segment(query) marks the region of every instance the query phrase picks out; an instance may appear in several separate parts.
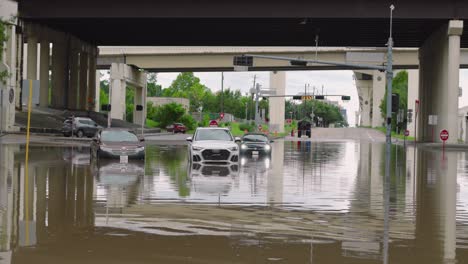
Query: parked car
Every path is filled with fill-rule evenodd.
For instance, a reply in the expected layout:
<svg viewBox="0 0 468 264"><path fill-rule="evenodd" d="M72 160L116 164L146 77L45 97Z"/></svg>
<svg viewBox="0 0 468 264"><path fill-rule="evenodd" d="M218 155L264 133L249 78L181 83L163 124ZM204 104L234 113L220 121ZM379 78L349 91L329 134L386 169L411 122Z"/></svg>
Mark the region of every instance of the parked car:
<svg viewBox="0 0 468 264"><path fill-rule="evenodd" d="M242 138L241 144L240 147L241 154L260 155L260 154L265 155L270 155L271 153L271 149L272 149L270 144L272 141L265 134L261 133L246 133Z"/></svg>
<svg viewBox="0 0 468 264"><path fill-rule="evenodd" d="M231 133L227 128L219 128L212 127L208 128L197 128L193 137L186 138L191 143L188 147L189 159L192 162L197 162L210 164L213 163L224 163L224 164L232 162L237 163L239 160L239 147L237 142L240 142L240 138L234 138Z"/></svg>
<svg viewBox="0 0 468 264"><path fill-rule="evenodd" d="M116 128L105 128L98 131L93 139L91 146L91 157L98 160L102 158L119 159L121 163L127 163L129 159L145 159L145 148L142 142L145 139L139 139L131 130Z"/></svg>
<svg viewBox="0 0 468 264"><path fill-rule="evenodd" d="M75 135L80 138L83 137L93 137L99 129L103 128L100 126L91 119L86 117L72 117L66 119L63 124L62 131L63 135L67 137L74 135Z"/></svg>
<svg viewBox="0 0 468 264"><path fill-rule="evenodd" d="M209 127L218 127L219 125L217 120L211 120L209 123Z"/></svg>
<svg viewBox="0 0 468 264"><path fill-rule="evenodd" d="M175 123L166 127L167 132L179 133L183 133L185 134L187 129L186 126L181 123Z"/></svg>

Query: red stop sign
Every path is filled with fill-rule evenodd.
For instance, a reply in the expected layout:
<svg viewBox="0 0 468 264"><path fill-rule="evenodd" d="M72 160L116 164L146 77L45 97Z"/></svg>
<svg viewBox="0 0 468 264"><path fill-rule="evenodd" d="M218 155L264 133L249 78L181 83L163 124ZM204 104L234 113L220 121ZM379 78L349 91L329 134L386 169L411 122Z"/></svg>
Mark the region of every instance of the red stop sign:
<svg viewBox="0 0 468 264"><path fill-rule="evenodd" d="M404 133L405 136L409 136L410 132L409 130L405 130Z"/></svg>
<svg viewBox="0 0 468 264"><path fill-rule="evenodd" d="M449 137L449 135L448 131L444 129L445 130L441 130L440 134L440 138L442 141L446 141Z"/></svg>

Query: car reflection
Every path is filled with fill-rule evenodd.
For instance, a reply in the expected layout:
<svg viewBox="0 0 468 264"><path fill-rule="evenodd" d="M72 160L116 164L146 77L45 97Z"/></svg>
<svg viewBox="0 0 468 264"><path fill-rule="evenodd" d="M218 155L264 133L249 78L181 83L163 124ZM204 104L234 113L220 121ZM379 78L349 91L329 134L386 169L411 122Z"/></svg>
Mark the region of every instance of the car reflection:
<svg viewBox="0 0 468 264"><path fill-rule="evenodd" d="M254 171L265 172L270 168L271 164L271 160L269 156L243 156L240 161L241 166L245 169L249 171L256 170Z"/></svg>
<svg viewBox="0 0 468 264"><path fill-rule="evenodd" d="M72 147L74 148L65 148L62 156L64 161L71 162L73 165L82 166L90 165L90 155L89 148L85 147L76 147L78 148Z"/></svg>
<svg viewBox="0 0 468 264"><path fill-rule="evenodd" d="M100 189L106 201L105 206L107 208L106 213L109 213L109 209L124 208L132 204L134 204L138 197L138 187L140 183L140 179L144 177L144 161L136 160L132 160L128 163L121 163L111 160L101 160L98 162L93 161L92 172L93 170L93 175L96 179L98 184L98 189Z"/></svg>
<svg viewBox="0 0 468 264"><path fill-rule="evenodd" d="M208 194L225 194L229 193L236 177L238 177L239 173L239 167L237 164L231 165L208 165L193 163L189 169L189 174L191 179L192 189L195 192L203 193Z"/></svg>
<svg viewBox="0 0 468 264"><path fill-rule="evenodd" d="M120 163L115 161L109 160L102 160L93 164L93 175L97 178L98 182L104 185L119 186L126 186L135 184L139 178L144 176L144 161L132 161L128 163Z"/></svg>

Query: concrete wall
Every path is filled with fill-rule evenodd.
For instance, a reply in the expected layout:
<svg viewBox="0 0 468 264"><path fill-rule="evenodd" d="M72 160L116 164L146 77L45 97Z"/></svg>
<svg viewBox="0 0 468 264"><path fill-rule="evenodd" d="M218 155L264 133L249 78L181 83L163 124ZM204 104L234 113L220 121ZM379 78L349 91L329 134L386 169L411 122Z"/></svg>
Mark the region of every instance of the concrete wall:
<svg viewBox="0 0 468 264"><path fill-rule="evenodd" d="M153 103L153 106L161 106L166 104L175 103L183 105L184 109L188 112L189 111L190 101L189 99L185 98L165 97L147 97L147 101Z"/></svg>

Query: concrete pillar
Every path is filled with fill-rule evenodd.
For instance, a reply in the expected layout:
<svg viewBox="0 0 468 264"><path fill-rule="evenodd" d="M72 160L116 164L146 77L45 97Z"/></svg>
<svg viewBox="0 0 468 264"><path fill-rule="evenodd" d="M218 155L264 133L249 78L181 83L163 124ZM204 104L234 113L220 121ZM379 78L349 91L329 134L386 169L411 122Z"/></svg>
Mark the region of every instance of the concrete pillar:
<svg viewBox="0 0 468 264"><path fill-rule="evenodd" d="M144 124L144 120L146 120L146 96L147 90L146 92L146 87L135 87L135 91L134 106L135 106L133 114L133 123L138 124ZM136 106L138 105L142 105L143 107L143 111L136 111Z"/></svg>
<svg viewBox="0 0 468 264"><path fill-rule="evenodd" d="M55 108L60 108L62 109L66 107L65 88L66 90L68 74L67 65L66 61L68 59L66 56L66 44L61 42L54 42L52 50L52 79L51 102L51 106Z"/></svg>
<svg viewBox="0 0 468 264"><path fill-rule="evenodd" d="M95 72L95 97L94 102L95 108L94 106L94 111L99 112L100 110L100 72L101 71L97 70Z"/></svg>
<svg viewBox="0 0 468 264"><path fill-rule="evenodd" d="M372 116L371 109L372 109L371 105L372 91L370 87L366 87L360 86L359 85L358 90L360 109L360 121L359 125L362 126L370 127L372 123Z"/></svg>
<svg viewBox="0 0 468 264"><path fill-rule="evenodd" d="M421 117L418 121L421 129L418 133L420 138L425 141L431 140L431 133L432 127L428 125L428 119L429 115L438 115L438 123L434 128L435 134L438 135L439 131L443 129L448 129L450 136L447 143L456 143L457 139L458 125L457 127L458 109L459 71L460 63L460 36L463 31L463 21L459 20L451 20L448 24L431 35L426 41L420 49L420 89ZM435 141L440 142L439 136L434 136Z"/></svg>
<svg viewBox="0 0 468 264"><path fill-rule="evenodd" d="M3 52L2 60L0 60L0 71L5 71L9 73L5 83L0 82L0 89L3 97L3 104L0 104L0 131L13 131L17 130L15 126L15 105L19 105L19 95L20 89L19 82L17 79L18 74L17 61L18 56L16 40L17 40L16 27L11 25L6 25L6 34L9 36L4 48ZM9 100L10 94L13 96L11 101Z"/></svg>
<svg viewBox="0 0 468 264"><path fill-rule="evenodd" d="M81 52L80 54L79 71L79 84L78 105L78 109L82 110L86 110L88 94L88 72L89 70L88 63L89 56L87 52Z"/></svg>
<svg viewBox="0 0 468 264"><path fill-rule="evenodd" d="M39 105L39 106L44 107L48 107L49 105L49 81L50 59L50 48L49 41L45 40L41 40L40 51L40 77L39 75L40 82Z"/></svg>
<svg viewBox="0 0 468 264"><path fill-rule="evenodd" d="M407 103L408 109L412 109L413 113L412 122L408 122L407 124L407 128L410 132L410 136L415 136L415 123L417 117L416 116L416 100L419 99L419 70L408 70L408 101ZM416 129L420 130L417 127L416 128Z"/></svg>
<svg viewBox="0 0 468 264"><path fill-rule="evenodd" d="M380 106L381 101L384 99L386 87L386 80L385 73L377 71L373 71L372 74L373 75L372 82L372 127L382 127L384 124L384 120L381 113Z"/></svg>
<svg viewBox="0 0 468 264"><path fill-rule="evenodd" d="M78 99L79 93L78 95L79 87L79 51L77 50L71 50L69 60L70 71L69 74L68 93L67 108L70 109L74 110L78 109Z"/></svg>
<svg viewBox="0 0 468 264"><path fill-rule="evenodd" d="M37 37L33 35L29 35L27 38L28 43L27 48L27 79L32 80L36 80L38 79L37 70L38 51L37 46L38 42Z"/></svg>
<svg viewBox="0 0 468 264"><path fill-rule="evenodd" d="M92 52L89 53L89 73L88 84L87 105L87 109L92 111L96 111L96 92L98 85L97 87L96 78L96 74L97 52L97 48L93 48Z"/></svg>
<svg viewBox="0 0 468 264"><path fill-rule="evenodd" d="M110 98L111 110L110 112L111 118L125 120L125 101L126 83L124 75L125 75L125 64L116 63L112 63L110 73Z"/></svg>
<svg viewBox="0 0 468 264"><path fill-rule="evenodd" d="M270 117L269 126L271 132L276 132L280 133L284 132L285 108L285 102L283 97L271 97L269 100L269 119ZM282 71L277 72L270 72L270 87L275 89L277 95L285 95L286 79L286 72Z"/></svg>

